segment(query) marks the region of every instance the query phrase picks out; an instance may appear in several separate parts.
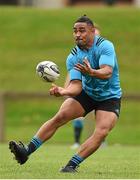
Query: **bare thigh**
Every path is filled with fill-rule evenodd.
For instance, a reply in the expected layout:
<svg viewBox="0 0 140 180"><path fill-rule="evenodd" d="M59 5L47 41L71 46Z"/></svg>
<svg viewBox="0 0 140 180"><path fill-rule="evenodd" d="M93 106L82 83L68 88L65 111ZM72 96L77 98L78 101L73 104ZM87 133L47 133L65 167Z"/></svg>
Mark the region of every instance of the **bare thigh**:
<svg viewBox="0 0 140 180"><path fill-rule="evenodd" d="M65 120L63 121L67 120L70 120L83 116L85 112L84 108L83 108L79 102L72 98L69 98L65 100L61 106L58 112L54 118L59 116L63 116L61 117L59 118Z"/></svg>
<svg viewBox="0 0 140 180"><path fill-rule="evenodd" d="M83 115L85 112L85 111L82 106L81 106L79 102L72 98L68 98L68 99L64 101L60 108L58 112L54 117L47 121L41 126L36 135L38 137L43 141L47 140L52 137L52 136L58 128L65 124L72 119L76 118Z"/></svg>
<svg viewBox="0 0 140 180"><path fill-rule="evenodd" d="M105 111L101 110L97 110L96 113L96 129L98 129L98 128L103 130L104 129L108 131L110 131L115 125L117 121L117 117L118 118L116 114L113 112Z"/></svg>

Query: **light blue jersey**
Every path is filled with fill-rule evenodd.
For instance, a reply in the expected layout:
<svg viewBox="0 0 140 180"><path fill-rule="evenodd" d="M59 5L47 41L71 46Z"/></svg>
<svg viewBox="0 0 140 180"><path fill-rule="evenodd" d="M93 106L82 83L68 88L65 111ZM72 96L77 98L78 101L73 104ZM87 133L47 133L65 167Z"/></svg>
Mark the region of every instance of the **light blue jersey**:
<svg viewBox="0 0 140 180"><path fill-rule="evenodd" d="M77 46L74 47L68 57L66 63L70 76L70 80L81 80L84 91L92 98L97 101L101 101L112 98L120 98L122 94L122 92L120 86L119 73L117 60L116 55L113 44L109 41L105 39L100 36L95 36L93 45L90 49L86 50L82 50ZM87 58L90 64L93 69L99 69L101 65L108 65L112 67L113 71L112 76L108 79L101 79L84 74L83 74L79 71L75 69L74 68L75 64L79 63L83 64L83 61L85 57Z"/></svg>

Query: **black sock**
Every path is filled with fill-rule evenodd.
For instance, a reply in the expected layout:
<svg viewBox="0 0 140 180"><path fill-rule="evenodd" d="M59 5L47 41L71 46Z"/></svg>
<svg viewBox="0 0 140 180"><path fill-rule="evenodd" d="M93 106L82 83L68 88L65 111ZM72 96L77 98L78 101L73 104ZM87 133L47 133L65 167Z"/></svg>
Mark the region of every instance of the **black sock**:
<svg viewBox="0 0 140 180"><path fill-rule="evenodd" d="M31 141L27 146L27 150L28 154L29 155L39 148L42 144L43 142L37 137L33 137Z"/></svg>
<svg viewBox="0 0 140 180"><path fill-rule="evenodd" d="M66 166L72 166L74 170L84 159L85 158L83 158L78 155L74 155L71 159Z"/></svg>

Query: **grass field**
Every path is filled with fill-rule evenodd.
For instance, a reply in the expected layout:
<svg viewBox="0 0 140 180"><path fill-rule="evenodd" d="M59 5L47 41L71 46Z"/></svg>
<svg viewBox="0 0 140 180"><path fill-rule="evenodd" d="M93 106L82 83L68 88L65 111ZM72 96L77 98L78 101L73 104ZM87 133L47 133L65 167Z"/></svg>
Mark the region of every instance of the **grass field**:
<svg viewBox="0 0 140 180"><path fill-rule="evenodd" d="M62 166L66 164L66 163L74 153L68 146L64 145L54 145L50 144L42 146L38 151L31 156L29 161L25 165L21 166L17 164L15 160L12 159L12 155L8 149L8 144L0 144L0 156L1 161L0 166L0 178L13 179L56 179L54 178L61 179L140 179L140 155L139 146L110 146L105 148L101 148L93 155L89 158L83 163L81 165L77 174L62 174L58 171Z"/></svg>

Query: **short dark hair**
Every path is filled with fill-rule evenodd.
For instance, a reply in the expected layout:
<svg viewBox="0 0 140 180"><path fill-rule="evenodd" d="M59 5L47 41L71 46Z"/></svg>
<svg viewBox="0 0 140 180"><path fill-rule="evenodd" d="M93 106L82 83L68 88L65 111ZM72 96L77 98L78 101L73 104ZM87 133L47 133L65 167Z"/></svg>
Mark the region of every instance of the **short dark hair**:
<svg viewBox="0 0 140 180"><path fill-rule="evenodd" d="M84 15L80 17L75 21L75 23L82 22L87 23L85 24L90 25L94 27L94 24L92 20L85 15Z"/></svg>

